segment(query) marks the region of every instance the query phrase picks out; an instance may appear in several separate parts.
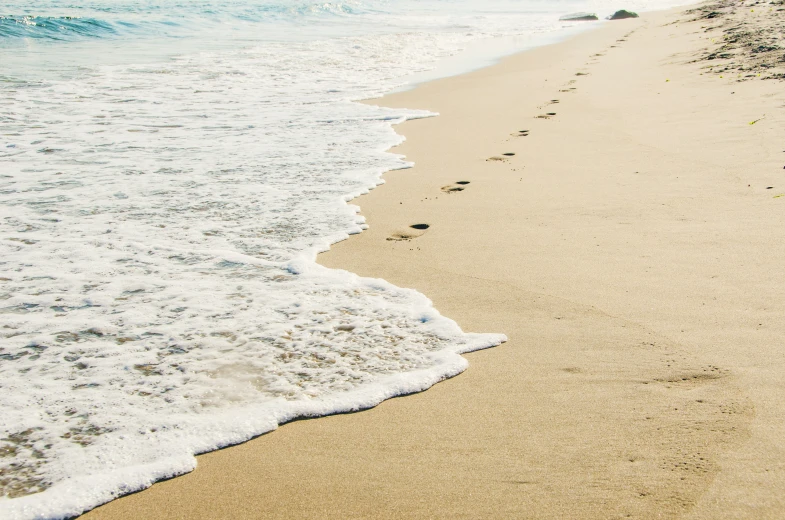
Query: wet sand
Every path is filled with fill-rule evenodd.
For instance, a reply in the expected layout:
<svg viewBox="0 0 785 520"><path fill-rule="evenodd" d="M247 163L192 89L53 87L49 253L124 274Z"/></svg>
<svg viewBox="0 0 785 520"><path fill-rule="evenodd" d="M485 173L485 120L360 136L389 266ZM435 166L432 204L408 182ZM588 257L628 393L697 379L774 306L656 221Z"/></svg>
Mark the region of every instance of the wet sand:
<svg viewBox="0 0 785 520"><path fill-rule="evenodd" d="M785 269L785 140L785 89L779 80L738 81L740 72L709 72L705 57L723 36L714 18L687 22L698 15L676 10L612 23L559 44L512 56L491 68L433 82L371 103L438 111L439 117L408 122L396 128L408 140L394 151L417 163L412 169L387 173L385 185L356 200L371 227L319 257L322 263L420 290L467 331L507 333L509 341L502 346L468 355L469 370L422 393L390 400L369 411L291 423L247 443L201 456L196 471L96 509L84 518L785 518ZM430 225L425 231L408 227L422 222Z"/></svg>

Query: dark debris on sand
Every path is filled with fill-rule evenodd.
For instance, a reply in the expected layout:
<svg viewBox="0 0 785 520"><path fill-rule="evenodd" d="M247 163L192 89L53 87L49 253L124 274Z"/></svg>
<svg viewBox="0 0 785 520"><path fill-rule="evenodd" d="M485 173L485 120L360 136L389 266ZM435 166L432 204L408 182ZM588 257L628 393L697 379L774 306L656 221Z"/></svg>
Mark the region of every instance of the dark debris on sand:
<svg viewBox="0 0 785 520"><path fill-rule="evenodd" d="M736 74L739 82L760 77L762 79L785 79L785 0L716 0L686 12L696 17L691 20L707 23L702 27L708 32L719 30L723 32L710 47L702 52L695 61L710 61L709 71L718 74Z"/></svg>

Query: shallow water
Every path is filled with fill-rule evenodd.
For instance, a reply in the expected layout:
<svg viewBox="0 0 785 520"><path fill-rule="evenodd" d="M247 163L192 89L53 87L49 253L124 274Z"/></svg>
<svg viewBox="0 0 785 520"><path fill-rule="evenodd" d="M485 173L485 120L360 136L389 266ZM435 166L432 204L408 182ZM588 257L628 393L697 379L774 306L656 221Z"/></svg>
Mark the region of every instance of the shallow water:
<svg viewBox="0 0 785 520"><path fill-rule="evenodd" d="M326 2L51 0L44 2L7 2L0 5L0 287L0 485L2 518L56 518L74 514L194 467L194 454L246 440L293 418L371 407L387 397L423 389L466 368L461 352L498 345L504 338L497 334L465 334L417 292L315 264L315 254L365 227L355 207L345 202L379 184L382 172L410 165L385 150L401 141L391 125L411 118L435 115L420 111L382 109L352 102L396 89L476 41L502 37L528 47L568 28L557 16L579 10L613 11L612 2L530 0L525 2L452 0ZM624 7L655 8L664 2L626 2Z"/></svg>

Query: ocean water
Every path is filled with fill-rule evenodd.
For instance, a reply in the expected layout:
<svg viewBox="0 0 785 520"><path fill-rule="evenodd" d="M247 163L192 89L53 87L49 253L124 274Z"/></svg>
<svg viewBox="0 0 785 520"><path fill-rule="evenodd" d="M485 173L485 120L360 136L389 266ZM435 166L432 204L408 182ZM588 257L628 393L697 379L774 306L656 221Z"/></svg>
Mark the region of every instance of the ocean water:
<svg viewBox="0 0 785 520"><path fill-rule="evenodd" d="M401 141L392 125L435 113L379 108L353 102L394 90L479 42L508 37L522 48L553 39L571 28L557 17L575 11L613 12L616 8L655 9L685 2L670 0L368 0L317 2L286 0L0 0L0 519L64 518L195 467L195 454L247 440L293 418L364 409L393 396L422 390L467 368L460 353L498 345L506 339L499 333L465 333L418 292L315 264L316 254L366 227L351 199L380 184L383 172L411 166L387 149Z"/></svg>

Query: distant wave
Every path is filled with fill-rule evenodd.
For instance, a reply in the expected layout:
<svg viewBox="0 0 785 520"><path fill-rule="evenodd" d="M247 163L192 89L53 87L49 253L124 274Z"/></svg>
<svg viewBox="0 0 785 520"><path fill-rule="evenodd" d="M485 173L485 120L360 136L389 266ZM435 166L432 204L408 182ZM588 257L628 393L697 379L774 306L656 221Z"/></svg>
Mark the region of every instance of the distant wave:
<svg viewBox="0 0 785 520"><path fill-rule="evenodd" d="M117 35L118 31L108 22L92 18L81 18L68 16L60 17L16 16L1 16L0 21L0 38L36 38L56 40L69 40L77 38L97 38Z"/></svg>
<svg viewBox="0 0 785 520"><path fill-rule="evenodd" d="M10 15L0 15L0 40L30 38L61 41L101 38L113 38L135 35L175 36L198 31L208 25L250 22L295 23L316 18L338 18L369 13L367 2L243 2L228 4L222 0L216 0L170 6L163 18L160 5L144 1L126 2L109 6L85 4L62 9L49 2L44 2L36 7L37 13L58 12L67 14L59 16L47 16L25 13L30 7L19 4L17 12L24 14ZM11 8L18 7L11 3Z"/></svg>

